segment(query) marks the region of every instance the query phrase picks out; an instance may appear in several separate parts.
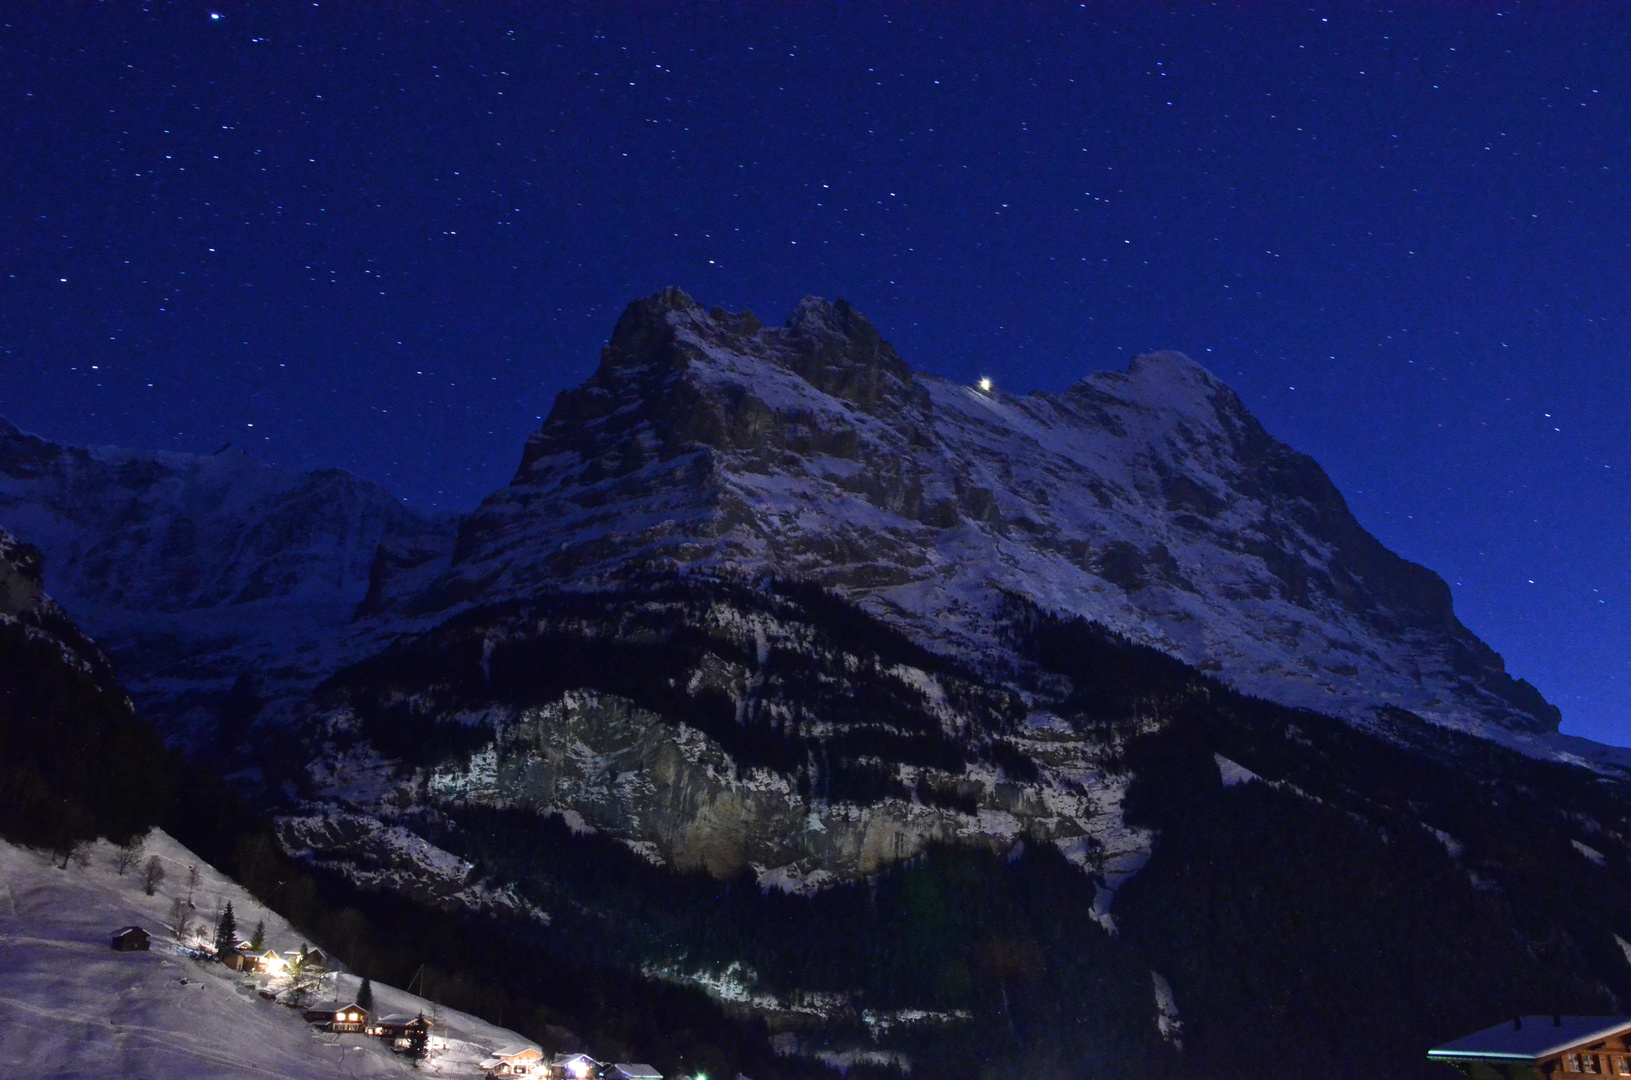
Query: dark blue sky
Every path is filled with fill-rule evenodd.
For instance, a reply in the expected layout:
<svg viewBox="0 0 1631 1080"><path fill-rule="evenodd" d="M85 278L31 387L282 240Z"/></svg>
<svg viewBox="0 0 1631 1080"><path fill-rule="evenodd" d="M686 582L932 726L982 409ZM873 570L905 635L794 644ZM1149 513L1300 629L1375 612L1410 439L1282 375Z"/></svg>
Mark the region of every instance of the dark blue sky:
<svg viewBox="0 0 1631 1080"><path fill-rule="evenodd" d="M1199 5L499 4L299 5L8 5L0 36L0 414L55 440L208 451L230 440L288 467L344 465L423 507L463 509L509 478L523 441L559 390L587 376L621 306L666 284L777 320L805 293L850 298L919 367L960 379L988 373L1008 390L1055 389L1152 347L1183 348L1231 383L1271 430L1324 464L1372 532L1451 581L1462 618L1564 710L1565 730L1631 744L1631 308L1631 8L1624 4Z"/></svg>

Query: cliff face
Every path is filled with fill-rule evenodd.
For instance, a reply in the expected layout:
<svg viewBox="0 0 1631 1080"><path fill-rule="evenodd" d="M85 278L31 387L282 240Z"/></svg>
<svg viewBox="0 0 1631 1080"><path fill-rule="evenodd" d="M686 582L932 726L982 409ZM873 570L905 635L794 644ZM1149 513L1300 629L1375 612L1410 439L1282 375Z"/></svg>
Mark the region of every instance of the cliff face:
<svg viewBox="0 0 1631 1080"><path fill-rule="evenodd" d="M1360 527L1319 465L1269 436L1225 385L1177 352L1138 356L1126 372L1096 372L1060 394L990 394L911 371L873 326L846 304L806 299L782 327L766 328L750 315L708 312L669 289L626 310L593 378L563 395L527 445L514 480L462 523L452 560L394 578L369 598L381 609L424 614L520 596L539 589L599 587L637 572L665 567L747 580L766 573L821 583L942 650L989 670L1009 666L1006 614L1012 598L1093 620L1211 671L1246 692L1367 722L1392 707L1465 731L1553 732L1559 714L1455 618L1447 585L1431 571L1395 556Z"/></svg>

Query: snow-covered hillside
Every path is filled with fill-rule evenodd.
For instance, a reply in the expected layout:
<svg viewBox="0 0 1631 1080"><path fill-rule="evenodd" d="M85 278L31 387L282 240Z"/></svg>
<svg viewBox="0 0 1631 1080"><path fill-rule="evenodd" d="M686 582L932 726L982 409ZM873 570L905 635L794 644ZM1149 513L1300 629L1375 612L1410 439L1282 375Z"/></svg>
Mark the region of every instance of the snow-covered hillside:
<svg viewBox="0 0 1631 1080"><path fill-rule="evenodd" d="M380 984L373 984L377 1013L435 1014L445 1045L418 1071L377 1038L319 1033L294 1010L264 999L256 991L261 977L240 975L215 962L201 962L178 950L169 922L174 897L187 895L188 866L200 867L194 918L208 920L219 904L231 902L243 933L264 919L267 945L283 953L298 951L304 942L281 918L157 829L148 837L145 856L158 856L167 874L153 897L145 896L137 868L118 875L114 849L103 841L90 850L90 864L60 869L42 854L0 841L0 1073L8 1077L116 1077L146 1080L205 1080L254 1077L281 1080L318 1080L417 1075L479 1077L478 1062L496 1048L526 1045L518 1034ZM134 923L153 934L151 952L116 952L108 946L111 932ZM349 998L358 989L356 976L326 976L324 997Z"/></svg>

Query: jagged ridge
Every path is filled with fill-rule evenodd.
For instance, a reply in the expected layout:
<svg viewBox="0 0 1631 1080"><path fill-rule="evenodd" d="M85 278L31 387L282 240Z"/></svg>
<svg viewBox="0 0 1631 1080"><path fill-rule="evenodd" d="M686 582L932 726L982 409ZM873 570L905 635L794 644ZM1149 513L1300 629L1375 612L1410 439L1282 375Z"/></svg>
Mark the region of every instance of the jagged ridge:
<svg viewBox="0 0 1631 1080"><path fill-rule="evenodd" d="M822 583L913 632L923 642L994 670L1006 667L1004 597L1018 595L1051 610L1087 617L1213 671L1242 690L1371 722L1381 709L1402 709L1466 731L1554 732L1560 714L1455 617L1448 586L1434 573L1395 555L1362 528L1319 465L1268 435L1227 386L1178 352L1138 356L1125 372L1095 372L1061 393L991 394L912 371L869 322L846 303L807 298L781 327L764 327L751 315L706 310L670 288L625 310L594 376L563 395L528 443L514 480L463 521L452 557L378 572L370 610L424 613L521 596L538 589L596 587L645 568L680 568L746 579L768 572Z"/></svg>

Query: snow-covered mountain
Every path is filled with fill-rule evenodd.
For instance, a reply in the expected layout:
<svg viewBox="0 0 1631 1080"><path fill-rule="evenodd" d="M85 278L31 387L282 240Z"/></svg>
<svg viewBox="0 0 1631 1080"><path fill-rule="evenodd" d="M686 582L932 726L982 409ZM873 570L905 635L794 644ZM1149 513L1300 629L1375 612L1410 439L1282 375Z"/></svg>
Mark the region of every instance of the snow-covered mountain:
<svg viewBox="0 0 1631 1080"><path fill-rule="evenodd" d="M810 298L776 329L662 291L625 312L593 378L560 396L511 482L451 529L413 516L343 474L277 478L245 457L191 458L58 448L13 432L0 442L0 518L44 550L46 583L83 609L170 735L224 729L259 754L285 854L389 909L502 936L522 978L553 970L606 973L617 992L555 1000L605 1030L625 1029L613 999L686 987L751 1025L772 1074L811 1075L826 1064L911 1067L919 1076L1133 1072L1232 1077L1291 1067L1344 1077L1420 1074L1425 1047L1511 1012L1602 1011L1631 998L1631 924L1617 899L1631 883L1631 802L1625 763L1612 750L1556 735L1557 712L1456 619L1446 585L1367 535L1317 464L1268 436L1227 387L1183 356L1158 352L1054 394L1008 395L916 374L853 308Z"/></svg>
<svg viewBox="0 0 1631 1080"><path fill-rule="evenodd" d="M0 521L44 552L50 590L115 658L132 693L172 738L196 750L212 743L222 722L245 721L269 699L309 685L347 654L339 643L368 587L368 572L383 543L399 551L451 541L451 525L410 510L377 485L336 469L297 474L275 469L230 446L210 455L61 446L30 435L0 419Z"/></svg>
<svg viewBox="0 0 1631 1080"><path fill-rule="evenodd" d="M850 305L806 298L781 328L698 305L674 288L628 307L592 379L560 396L542 428L528 441L516 478L463 522L449 566L430 563L413 576L382 562L371 606L419 613L530 595L542 589L593 589L655 567L748 580L767 575L817 582L860 604L931 648L995 673L1013 665L1007 639L1016 597L1051 612L1082 616L1208 670L1247 693L1368 723L1393 708L1466 731L1555 732L1560 714L1527 683L1507 675L1500 657L1456 620L1448 587L1435 573L1395 556L1358 524L1319 465L1268 435L1228 387L1178 352L1138 356L1126 372L1094 372L1063 392L1016 396L915 373Z"/></svg>

